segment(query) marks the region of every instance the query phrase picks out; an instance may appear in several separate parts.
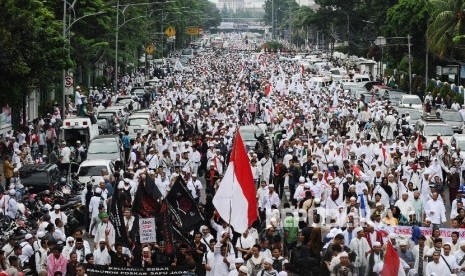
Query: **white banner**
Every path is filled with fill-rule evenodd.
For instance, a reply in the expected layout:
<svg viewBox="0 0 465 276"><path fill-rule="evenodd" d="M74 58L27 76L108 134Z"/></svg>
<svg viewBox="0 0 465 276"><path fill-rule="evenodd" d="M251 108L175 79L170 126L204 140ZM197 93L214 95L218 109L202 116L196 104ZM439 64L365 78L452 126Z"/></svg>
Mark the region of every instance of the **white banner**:
<svg viewBox="0 0 465 276"><path fill-rule="evenodd" d="M443 243L446 242L451 242L452 240L452 232L458 232L459 234L459 240L464 239L465 239L465 229L457 228L459 229L449 228L440 228L440 235L443 239ZM398 235L406 236L410 239L412 232L412 227L408 226L396 226L392 227L388 225L385 229L390 233L395 233ZM433 228L424 227L420 227L421 234L428 238L432 236Z"/></svg>
<svg viewBox="0 0 465 276"><path fill-rule="evenodd" d="M152 243L156 242L156 235L155 218L140 218L139 222L140 242L141 243Z"/></svg>

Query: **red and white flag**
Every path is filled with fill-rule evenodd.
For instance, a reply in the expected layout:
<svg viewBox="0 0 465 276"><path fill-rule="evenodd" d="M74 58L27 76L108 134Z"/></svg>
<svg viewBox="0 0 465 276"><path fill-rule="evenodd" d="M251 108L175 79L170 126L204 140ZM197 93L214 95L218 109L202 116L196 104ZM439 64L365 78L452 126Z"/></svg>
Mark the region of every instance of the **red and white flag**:
<svg viewBox="0 0 465 276"><path fill-rule="evenodd" d="M213 204L223 220L230 223L236 232L243 233L247 230L258 217L257 210L256 192L252 173L244 144L239 131L237 131L231 154L230 161L227 170L213 199Z"/></svg>
<svg viewBox="0 0 465 276"><path fill-rule="evenodd" d="M404 276L406 275L404 270L401 264L399 256L397 252L392 245L391 242L388 242L386 252L384 258L384 263L383 268L381 272L381 276Z"/></svg>
<svg viewBox="0 0 465 276"><path fill-rule="evenodd" d="M421 154L422 150L423 152L422 138L421 134L418 134L417 143L417 149L419 154Z"/></svg>
<svg viewBox="0 0 465 276"><path fill-rule="evenodd" d="M352 170L353 168L353 172L356 173L354 174L360 177L366 177L366 174L362 171L361 170L359 166L357 165L353 165Z"/></svg>
<svg viewBox="0 0 465 276"><path fill-rule="evenodd" d="M265 96L269 96L269 95L271 91L272 86L271 83L269 83L266 85L265 92Z"/></svg>

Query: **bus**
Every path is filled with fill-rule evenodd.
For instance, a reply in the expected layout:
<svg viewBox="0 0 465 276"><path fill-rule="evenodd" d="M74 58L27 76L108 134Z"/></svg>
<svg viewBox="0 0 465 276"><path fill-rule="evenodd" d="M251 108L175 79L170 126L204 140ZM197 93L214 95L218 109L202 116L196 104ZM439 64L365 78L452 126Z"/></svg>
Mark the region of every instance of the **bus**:
<svg viewBox="0 0 465 276"><path fill-rule="evenodd" d="M211 38L211 45L213 48L222 49L223 47L223 38L222 38L218 36Z"/></svg>

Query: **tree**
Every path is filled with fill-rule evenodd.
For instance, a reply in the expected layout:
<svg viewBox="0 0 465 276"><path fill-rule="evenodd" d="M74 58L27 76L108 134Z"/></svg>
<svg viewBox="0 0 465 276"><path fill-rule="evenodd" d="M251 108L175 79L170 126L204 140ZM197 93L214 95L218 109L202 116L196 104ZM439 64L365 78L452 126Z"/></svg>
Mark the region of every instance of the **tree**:
<svg viewBox="0 0 465 276"><path fill-rule="evenodd" d="M424 71L424 59L426 52L426 39L425 34L427 27L427 21L429 17L431 6L422 1L416 0L400 0L397 4L388 9L386 22L382 28L384 37L404 37L411 36L411 42L412 46L411 51L413 58L412 72L422 74ZM392 60L396 65L407 56L407 39L402 40L396 39L387 42L394 45L384 48L384 60ZM408 66L408 59L406 59Z"/></svg>
<svg viewBox="0 0 465 276"><path fill-rule="evenodd" d="M17 108L21 106L21 102L29 92L31 86L39 86L43 84L52 82L54 77L58 71L66 67L70 64L66 54L65 42L61 34L62 27L60 21L55 20L54 14L43 5L42 1L38 0L4 0L0 2L0 8L2 12L0 19L0 49L2 49L0 55L0 91L3 91L0 101L0 105L9 104Z"/></svg>
<svg viewBox="0 0 465 276"><path fill-rule="evenodd" d="M465 46L458 37L465 35L465 2L462 0L431 0L431 4L433 8L432 14L431 16L432 20L428 27L427 31L428 45L430 50L441 58L462 58L465 56L463 53Z"/></svg>

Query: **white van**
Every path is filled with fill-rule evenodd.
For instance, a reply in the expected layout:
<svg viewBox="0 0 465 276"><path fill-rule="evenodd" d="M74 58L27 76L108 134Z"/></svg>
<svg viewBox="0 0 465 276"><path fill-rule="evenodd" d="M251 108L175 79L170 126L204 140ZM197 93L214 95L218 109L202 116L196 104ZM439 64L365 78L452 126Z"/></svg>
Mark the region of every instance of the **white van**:
<svg viewBox="0 0 465 276"><path fill-rule="evenodd" d="M310 81L313 85L313 87L326 87L330 86L332 81L331 78L332 77L324 76L317 76L319 77L314 77L310 78Z"/></svg>
<svg viewBox="0 0 465 276"><path fill-rule="evenodd" d="M356 74L353 76L353 80L356 82L366 82L371 81L369 76L368 75L364 75Z"/></svg>

